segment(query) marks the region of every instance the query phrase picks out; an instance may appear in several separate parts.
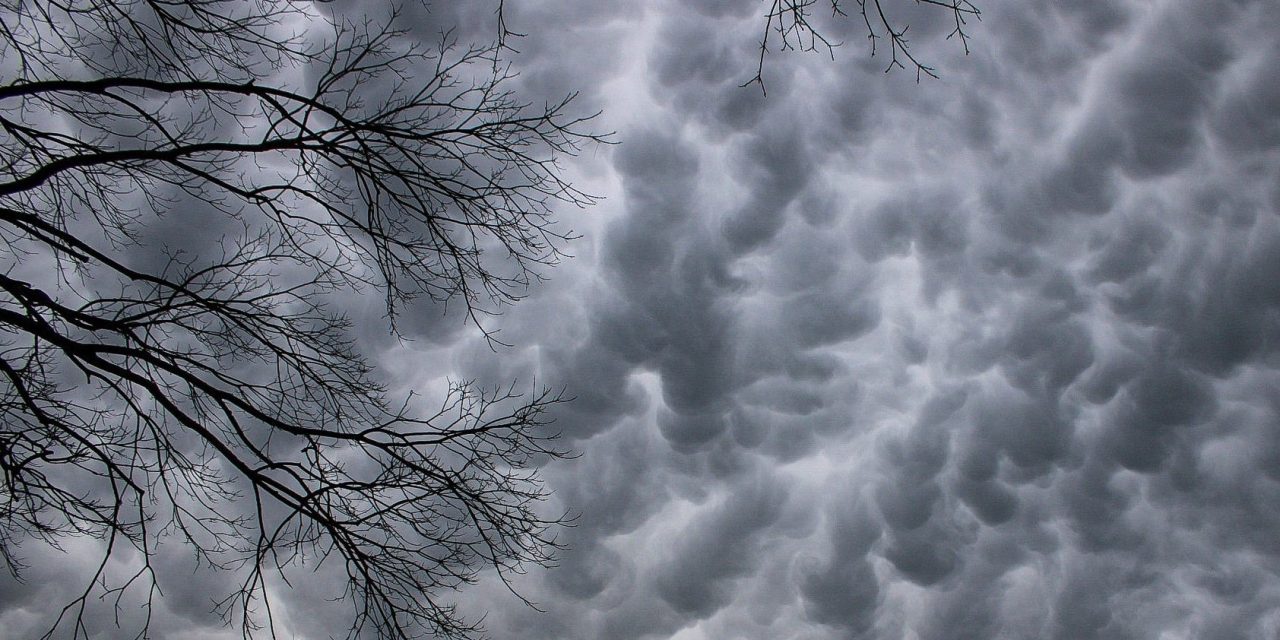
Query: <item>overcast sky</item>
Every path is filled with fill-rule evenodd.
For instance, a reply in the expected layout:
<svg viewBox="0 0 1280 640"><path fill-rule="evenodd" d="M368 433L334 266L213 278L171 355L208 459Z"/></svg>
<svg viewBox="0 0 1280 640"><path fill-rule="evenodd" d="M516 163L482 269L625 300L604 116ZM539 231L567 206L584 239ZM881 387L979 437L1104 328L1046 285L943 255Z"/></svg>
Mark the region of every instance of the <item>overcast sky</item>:
<svg viewBox="0 0 1280 640"><path fill-rule="evenodd" d="M859 19L833 23L836 57L779 55L766 60L767 95L737 86L752 75L762 3L751 0L640 3L582 1L517 4L525 81L542 92L579 89L623 144L584 158L578 168L608 200L574 222L587 236L547 288L508 315L504 335L521 347L493 362L481 345L457 344L455 362L509 376L526 369L568 385L578 400L559 422L583 456L547 471L560 503L582 515L560 567L520 583L548 613L528 611L496 587L463 595L497 637L609 639L1094 638L1275 638L1280 632L1280 139L1280 6L1276 2L1146 1L983 2L970 56L944 38L950 16L927 10L912 18L912 43L942 78L916 83L913 73L883 74L884 56L869 57Z"/></svg>
<svg viewBox="0 0 1280 640"><path fill-rule="evenodd" d="M1280 4L1270 0L982 0L969 56L952 40L945 11L911 12L913 52L938 70L939 80L884 72L886 57L870 58L860 17L828 25L836 56L786 53L766 59L767 94L741 84L754 74L764 4L756 0L508 0L522 93L539 100L572 92L622 144L589 150L567 166L581 186L607 199L594 209L562 213L582 237L547 282L494 323L511 347L494 353L475 332L424 313L409 345L375 355L409 386L456 378L540 380L577 396L556 422L579 457L545 469L556 509L579 515L557 569L530 572L514 585L546 612L531 610L491 579L457 596L495 638L588 640L877 639L1274 639L1280 632L1280 60ZM177 575L160 627L204 638L215 619L200 608L204 586ZM285 593L282 611L299 638L344 630L347 608ZM475 2L436 13L480 34L492 8Z"/></svg>

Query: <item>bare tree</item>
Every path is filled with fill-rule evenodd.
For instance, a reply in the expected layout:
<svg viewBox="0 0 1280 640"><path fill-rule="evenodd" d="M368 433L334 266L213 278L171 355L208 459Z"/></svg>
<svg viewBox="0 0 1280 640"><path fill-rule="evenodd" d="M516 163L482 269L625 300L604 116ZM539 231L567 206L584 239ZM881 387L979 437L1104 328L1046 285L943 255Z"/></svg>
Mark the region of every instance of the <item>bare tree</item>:
<svg viewBox="0 0 1280 640"><path fill-rule="evenodd" d="M0 557L17 576L23 568L22 544L33 536L55 546L68 535L101 539L102 559L80 597L66 605L49 635L90 636L85 607L103 597L118 610L139 596L149 610L158 585L151 561L159 543L173 539L190 548L204 570L233 572L238 587L222 596L217 609L246 636L274 632L267 586L321 562L338 563L350 581L345 596L354 607L350 635L469 637L476 631L445 599L488 566L502 575L551 560L558 518L541 515L537 462L562 455L545 426L558 393L456 384L433 410L416 397L394 398L351 338L352 321L332 307L338 297L377 292L393 333L405 305L417 297L454 304L483 328L484 316L519 298L573 235L551 217L555 206L588 206L595 199L564 181L556 160L599 138L570 110L570 100L530 106L511 93L499 43L474 47L444 34L438 45L422 47L400 30L395 15L348 18L306 1L5 0L0 8L0 360ZM149 229L189 208L216 233L193 229L157 247ZM141 557L124 577L111 575L109 560ZM138 258L162 250L161 261Z"/></svg>
<svg viewBox="0 0 1280 640"><path fill-rule="evenodd" d="M743 85L758 84L763 92L765 88L764 75L765 58L771 50L771 39L778 50L823 51L831 55L840 43L829 40L813 22L814 10L821 6L837 18L851 18L842 0L765 0L768 4L759 49L759 57L755 75ZM936 70L920 61L911 50L907 34L910 25L896 21L887 13L881 0L856 0L858 17L864 24L872 57L878 52L878 43L885 42L889 49L889 60L885 69L886 73L895 69L913 68L918 82L922 76L937 78ZM900 4L914 4L947 11L952 15L953 27L945 38L958 40L965 52L969 53L969 35L966 30L971 20L979 20L982 12L969 0L901 0Z"/></svg>

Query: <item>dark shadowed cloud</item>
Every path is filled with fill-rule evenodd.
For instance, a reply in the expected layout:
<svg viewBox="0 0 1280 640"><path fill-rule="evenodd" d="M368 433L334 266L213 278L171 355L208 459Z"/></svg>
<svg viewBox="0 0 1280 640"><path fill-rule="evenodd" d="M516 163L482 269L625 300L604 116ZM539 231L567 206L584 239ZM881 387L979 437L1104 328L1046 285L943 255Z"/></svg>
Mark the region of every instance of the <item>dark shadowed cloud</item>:
<svg viewBox="0 0 1280 640"><path fill-rule="evenodd" d="M889 74L850 42L831 63L820 56L777 56L768 62L769 95L736 87L750 74L755 2L695 8L660 2L628 20L621 47L640 58L622 61L599 94L624 143L611 153L616 190L593 223L591 257L569 266L592 277L549 285L582 290L574 346L547 343L544 374L560 370L589 400L564 417L585 456L553 474L565 505L583 507L564 566L524 583L560 623L532 623L546 637L783 638L1266 638L1277 632L1280 595L1273 530L1280 506L1276 397L1280 266L1274 78L1276 8L1266 3L1059 3L1050 8L1010 3L988 5L969 58L925 36L945 29L924 19L914 41L944 72L937 82ZM492 617L496 629L513 634L532 618L505 606ZM506 320L543 326L548 320L520 309Z"/></svg>
<svg viewBox="0 0 1280 640"><path fill-rule="evenodd" d="M513 347L497 350L438 309L405 320L420 339L404 346L366 335L408 387L453 376L498 382L515 378L563 385L576 400L560 410L556 426L580 456L545 469L557 509L577 514L558 567L517 577L513 586L547 612L531 611L490 578L457 596L462 610L482 615L493 638L715 640L723 639L1270 639L1280 634L1280 214L1280 4L1266 0L982 2L969 57L945 38L949 17L908 4L914 53L938 67L940 80L882 73L887 60L868 57L858 17L829 26L845 43L834 55L777 54L766 60L767 95L741 84L753 75L763 4L754 0L610 2L509 3L522 90L537 102L574 90L622 144L588 152L569 167L585 188L608 198L592 211L563 213L582 238L550 279L492 324ZM74 570L48 565L26 588L0 582L0 629L22 629ZM165 630L211 625L194 584L166 592ZM422 24L462 24L464 34L487 33L489 14L468 4L437 10ZM298 633L320 638L323 614L290 608ZM179 553L164 570L184 576Z"/></svg>

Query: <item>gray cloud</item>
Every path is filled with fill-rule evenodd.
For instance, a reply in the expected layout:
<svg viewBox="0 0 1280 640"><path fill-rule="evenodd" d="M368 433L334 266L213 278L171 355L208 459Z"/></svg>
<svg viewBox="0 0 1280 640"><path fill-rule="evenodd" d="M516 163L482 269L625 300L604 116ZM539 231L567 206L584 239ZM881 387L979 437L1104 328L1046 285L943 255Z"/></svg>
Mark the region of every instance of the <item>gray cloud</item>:
<svg viewBox="0 0 1280 640"><path fill-rule="evenodd" d="M586 154L570 170L608 200L590 213L564 213L585 236L550 280L493 322L513 348L493 352L474 334L431 308L408 320L420 338L407 348L385 344L384 361L427 382L448 375L497 382L515 377L564 386L576 401L562 408L555 426L580 457L545 468L555 505L577 515L558 568L517 577L514 586L548 613L529 611L492 576L458 596L464 610L484 614L494 638L856 638L1272 638L1280 627L1280 393L1280 79L1275 66L1280 8L1263 1L986 3L967 59L945 37L950 25L930 10L911 15L914 51L939 67L941 81L882 73L886 59L867 59L857 18L829 27L846 42L835 56L778 54L766 62L768 96L740 84L753 75L761 2L725 0L705 3L554 2L515 8L522 88L538 100L581 88L587 107L606 109L600 127L619 131L620 146ZM39 590L0 582L4 621L17 620L70 578L50 573ZM165 613L174 624L206 624L195 585L176 589ZM481 33L486 15L467 4L436 16Z"/></svg>
<svg viewBox="0 0 1280 640"><path fill-rule="evenodd" d="M580 446L584 458L557 471L554 482L566 502L583 504L583 529L560 572L527 583L557 615L590 622L560 625L543 637L760 638L1028 638L1268 637L1279 623L1273 535L1278 501L1276 417L1277 223L1271 69L1276 36L1257 26L1274 9L1248 2L1218 5L1065 3L1048 9L1005 3L991 7L968 60L924 37L947 26L922 21L914 42L944 69L939 83L884 75L849 45L832 64L815 55L771 58L769 97L734 87L753 70L742 39L755 15L741 3L694 10L667 4L642 19L632 35L649 56L623 76L644 86L612 163L623 189L594 236L600 253L574 268L593 272L598 293L583 302L590 328L571 355L545 361L591 394L610 388Z"/></svg>

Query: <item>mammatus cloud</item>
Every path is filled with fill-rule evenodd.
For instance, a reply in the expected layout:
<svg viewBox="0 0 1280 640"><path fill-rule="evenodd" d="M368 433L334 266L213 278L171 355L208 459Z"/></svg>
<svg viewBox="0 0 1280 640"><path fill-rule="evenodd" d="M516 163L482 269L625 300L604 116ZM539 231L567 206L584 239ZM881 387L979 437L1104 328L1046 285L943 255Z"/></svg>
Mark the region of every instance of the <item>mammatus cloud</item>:
<svg viewBox="0 0 1280 640"><path fill-rule="evenodd" d="M1280 629L1280 233L1279 6L1266 1L985 3L968 58L943 39L948 25L926 12L911 16L914 50L940 69L940 81L883 73L883 58L867 59L856 20L831 26L846 43L835 57L778 55L767 62L768 95L738 86L753 74L760 2L726 2L510 3L524 87L536 97L576 90L623 144L582 157L573 170L607 202L571 222L584 236L551 280L495 322L513 348L493 354L482 339L424 312L419 342L385 348L387 366L423 383L451 374L497 381L518 377L565 385L575 398L556 423L580 457L545 469L559 508L579 515L558 568L521 577L514 586L547 612L529 610L492 579L458 596L496 638L829 639L865 638L1260 639ZM45 565L36 589L4 585L2 627L35 618L34 605L70 581L59 565ZM195 588L175 592L161 619L174 634L206 623ZM289 609L299 634L323 636L325 612ZM435 16L483 30L487 13Z"/></svg>
<svg viewBox="0 0 1280 640"><path fill-rule="evenodd" d="M551 473L564 505L582 509L562 567L523 583L548 616L502 606L490 614L494 631L543 637L748 638L1265 638L1280 629L1275 520L1279 515L1276 338L1280 333L1280 253L1273 69L1276 9L1264 3L1068 3L1042 8L1004 3L987 6L969 58L925 37L946 26L923 20L914 41L944 72L936 83L889 74L849 41L834 61L785 55L769 60L769 96L735 88L751 70L752 2L697 9L659 2L631 20L623 47L644 57L622 63L605 87L629 87L614 100L598 91L625 142L612 153L613 198L603 206L588 258L570 267L593 275L562 286L582 292L573 345L543 345L542 375L562 373L593 400L563 419L584 457ZM546 323L517 309L511 323ZM477 609L492 606L479 589Z"/></svg>

